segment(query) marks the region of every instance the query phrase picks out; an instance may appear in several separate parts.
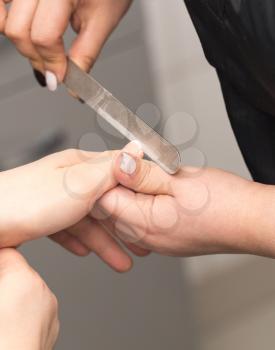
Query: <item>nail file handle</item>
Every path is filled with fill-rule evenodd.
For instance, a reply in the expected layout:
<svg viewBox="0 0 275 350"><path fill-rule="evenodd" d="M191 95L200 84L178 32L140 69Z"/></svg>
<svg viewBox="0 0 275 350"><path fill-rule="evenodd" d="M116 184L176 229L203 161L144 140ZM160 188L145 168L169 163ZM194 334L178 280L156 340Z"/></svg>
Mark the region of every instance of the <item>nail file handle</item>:
<svg viewBox="0 0 275 350"><path fill-rule="evenodd" d="M105 89L91 76L82 70L74 63L69 58L67 72L64 81L65 86L74 93L95 111L99 115L103 118L130 141L137 140L141 143L144 153L161 167L165 171L170 174L174 174L179 170L181 162L180 155L176 147L172 145L155 131L141 119L127 108L110 93Z"/></svg>

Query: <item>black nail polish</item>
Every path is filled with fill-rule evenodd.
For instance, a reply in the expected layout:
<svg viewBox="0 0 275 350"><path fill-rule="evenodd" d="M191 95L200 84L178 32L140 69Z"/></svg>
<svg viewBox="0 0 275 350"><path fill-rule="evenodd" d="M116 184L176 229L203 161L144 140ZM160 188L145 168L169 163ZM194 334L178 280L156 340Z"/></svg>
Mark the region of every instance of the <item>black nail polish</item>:
<svg viewBox="0 0 275 350"><path fill-rule="evenodd" d="M77 97L78 101L82 104L85 104L85 101L82 99L78 97L78 99Z"/></svg>
<svg viewBox="0 0 275 350"><path fill-rule="evenodd" d="M39 71L35 69L33 69L33 72L35 77L37 81L41 87L45 87L47 86L45 76Z"/></svg>

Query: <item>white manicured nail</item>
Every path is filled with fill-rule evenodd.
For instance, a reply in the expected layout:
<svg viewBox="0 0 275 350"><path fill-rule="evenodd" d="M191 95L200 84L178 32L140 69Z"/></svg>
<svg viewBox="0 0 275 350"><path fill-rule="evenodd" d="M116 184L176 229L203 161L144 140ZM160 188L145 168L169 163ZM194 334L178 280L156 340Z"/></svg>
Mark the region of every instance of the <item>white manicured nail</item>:
<svg viewBox="0 0 275 350"><path fill-rule="evenodd" d="M137 146L140 151L144 150L142 149L142 145L140 141L136 140L134 140L129 143L132 144L133 144Z"/></svg>
<svg viewBox="0 0 275 350"><path fill-rule="evenodd" d="M130 155L126 153L122 153L121 159L120 166L121 171L129 175L131 175L135 173L137 167L135 159L133 159Z"/></svg>
<svg viewBox="0 0 275 350"><path fill-rule="evenodd" d="M48 89L53 92L57 90L58 84L57 78L55 74L49 71L46 71L45 76Z"/></svg>
<svg viewBox="0 0 275 350"><path fill-rule="evenodd" d="M126 147L126 152L128 152L140 158L143 158L144 154L141 141L136 140L132 140Z"/></svg>

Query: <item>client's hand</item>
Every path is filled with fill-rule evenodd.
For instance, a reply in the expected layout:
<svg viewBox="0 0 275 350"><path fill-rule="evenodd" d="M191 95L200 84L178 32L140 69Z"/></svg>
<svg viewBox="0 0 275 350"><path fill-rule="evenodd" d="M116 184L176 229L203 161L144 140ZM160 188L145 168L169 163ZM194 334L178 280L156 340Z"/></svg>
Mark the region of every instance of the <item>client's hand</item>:
<svg viewBox="0 0 275 350"><path fill-rule="evenodd" d="M108 219L99 221L107 230L112 232L125 241L134 243L142 247L162 254L176 256L189 256L205 254L233 252L243 252L261 255L275 256L274 226L275 222L275 193L274 186L267 186L251 182L221 170L184 168L175 176L169 176L152 162L136 159L128 154L123 154L120 169L118 160L115 172L117 180L123 186L117 187L106 194L100 199L99 204L103 211L112 215Z"/></svg>
<svg viewBox="0 0 275 350"><path fill-rule="evenodd" d="M44 158L28 165L8 171L0 173L0 248L16 246L26 241L54 234L53 238L66 248L79 255L86 255L92 250L96 253L106 262L119 271L123 271L131 268L131 259L120 247L114 238L97 228L93 232L85 233L85 240L82 239L82 232L89 223L90 219L88 215L93 207L95 202L99 198L107 191L115 187L117 183L113 176L113 163L119 152L90 153L77 150L68 150ZM141 150L136 143L130 143L126 148L138 156Z"/></svg>
<svg viewBox="0 0 275 350"><path fill-rule="evenodd" d="M0 252L0 349L21 350L52 350L56 341L59 330L58 311L57 300L45 283L35 271L30 267L22 256L15 249L2 249Z"/></svg>

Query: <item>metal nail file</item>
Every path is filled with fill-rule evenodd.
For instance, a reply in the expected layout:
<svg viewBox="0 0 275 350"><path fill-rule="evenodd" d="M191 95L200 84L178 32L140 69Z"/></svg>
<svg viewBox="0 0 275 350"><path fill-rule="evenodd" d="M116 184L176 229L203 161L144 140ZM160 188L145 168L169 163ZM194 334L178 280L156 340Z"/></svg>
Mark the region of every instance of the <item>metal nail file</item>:
<svg viewBox="0 0 275 350"><path fill-rule="evenodd" d="M144 153L156 163L165 171L170 174L174 174L179 170L181 162L180 155L176 147L172 145L162 137L142 120L120 102L109 92L105 89L91 76L82 70L74 63L69 58L67 72L64 81L65 86L74 93L103 118L130 141L137 140L141 143Z"/></svg>

